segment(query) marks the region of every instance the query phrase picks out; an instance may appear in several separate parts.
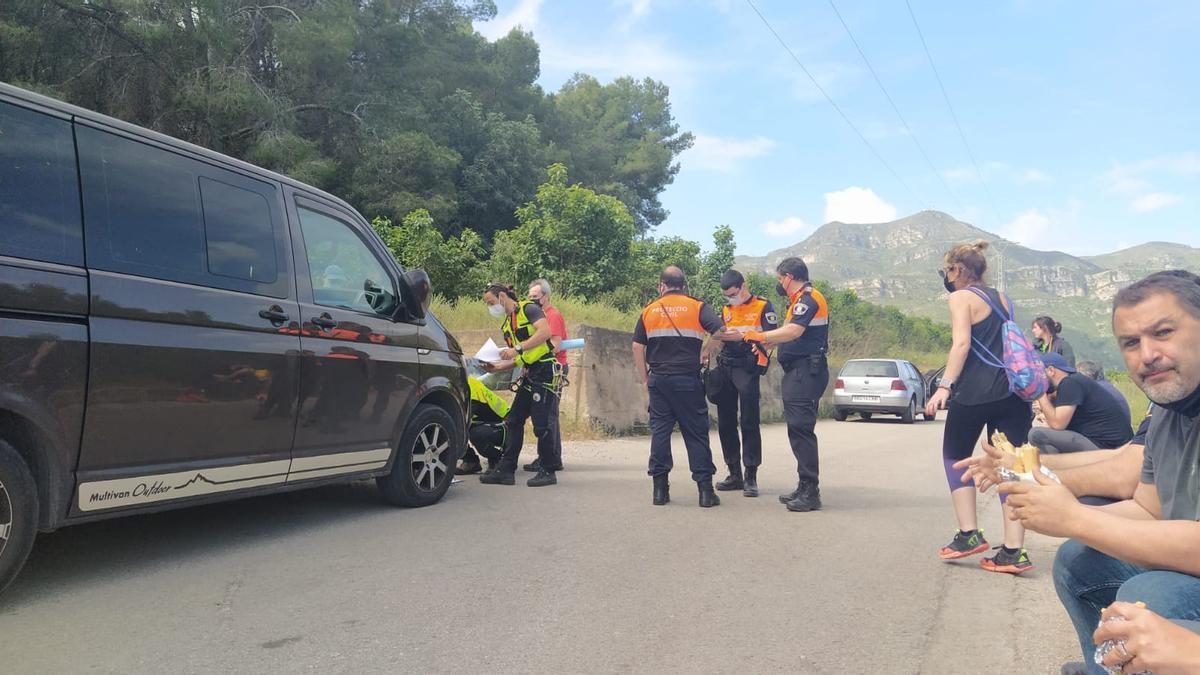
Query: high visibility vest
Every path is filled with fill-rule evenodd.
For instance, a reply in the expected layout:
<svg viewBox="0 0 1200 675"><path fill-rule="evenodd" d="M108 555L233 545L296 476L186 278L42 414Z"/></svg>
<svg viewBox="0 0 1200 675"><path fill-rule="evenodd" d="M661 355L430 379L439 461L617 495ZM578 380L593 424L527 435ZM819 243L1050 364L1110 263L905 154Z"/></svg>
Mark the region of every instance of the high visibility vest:
<svg viewBox="0 0 1200 675"><path fill-rule="evenodd" d="M475 378L468 375L468 381L471 398L471 423L503 421L509 411L509 404ZM488 419L494 415L496 419Z"/></svg>
<svg viewBox="0 0 1200 675"><path fill-rule="evenodd" d="M708 335L700 320L700 312L704 302L690 296L680 293L669 293L652 302L643 309L642 319L648 340L673 337L692 338L701 344Z"/></svg>
<svg viewBox="0 0 1200 675"><path fill-rule="evenodd" d="M518 302L518 309L508 317L501 326L507 346L514 347L519 343L527 340L536 333L536 329L528 319L525 313L525 308L533 303L528 301ZM549 339L536 347L526 350L522 354L518 354L516 358L517 363L527 366L539 363L549 363L555 361L555 357L549 346Z"/></svg>
<svg viewBox="0 0 1200 675"><path fill-rule="evenodd" d="M736 306L725 305L722 310L722 317L726 327L744 332L751 331L763 331L762 316L768 300L757 296L752 296L747 302ZM759 366L766 366L768 362L768 353L761 343L751 343L751 348L757 358Z"/></svg>

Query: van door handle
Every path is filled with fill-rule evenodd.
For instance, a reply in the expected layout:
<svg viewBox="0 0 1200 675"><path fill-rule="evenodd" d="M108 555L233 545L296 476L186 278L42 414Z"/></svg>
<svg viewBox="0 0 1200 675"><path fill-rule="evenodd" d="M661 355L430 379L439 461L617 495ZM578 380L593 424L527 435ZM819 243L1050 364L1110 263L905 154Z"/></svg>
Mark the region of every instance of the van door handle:
<svg viewBox="0 0 1200 675"><path fill-rule="evenodd" d="M310 322L315 325L324 330L331 330L337 326L338 322L332 318L329 314L322 314L321 316L310 319Z"/></svg>
<svg viewBox="0 0 1200 675"><path fill-rule="evenodd" d="M289 315L283 311L281 307L277 305L266 310L262 310L257 314L262 318L268 320L272 323L277 325L285 323L289 319Z"/></svg>

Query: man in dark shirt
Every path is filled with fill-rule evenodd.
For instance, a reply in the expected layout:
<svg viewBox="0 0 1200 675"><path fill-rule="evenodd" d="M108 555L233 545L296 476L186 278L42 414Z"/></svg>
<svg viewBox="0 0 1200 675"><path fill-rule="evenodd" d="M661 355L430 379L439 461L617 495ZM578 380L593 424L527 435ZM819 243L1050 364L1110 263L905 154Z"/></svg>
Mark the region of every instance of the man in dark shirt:
<svg viewBox="0 0 1200 675"><path fill-rule="evenodd" d="M1094 361L1084 360L1077 363L1076 368L1079 373L1099 383L1118 403L1127 417L1132 418L1132 412L1125 397L1117 387L1105 377L1103 369Z"/></svg>
<svg viewBox="0 0 1200 675"><path fill-rule="evenodd" d="M1048 378L1056 390L1056 398L1051 400L1049 394L1043 395L1037 402L1048 426L1031 429L1029 437L1030 443L1051 454L1120 447L1129 441L1133 434L1128 416L1109 393L1098 383L1077 372L1062 355L1052 352L1042 355Z"/></svg>
<svg viewBox="0 0 1200 675"><path fill-rule="evenodd" d="M635 327L632 345L636 376L647 388L649 399L649 421L652 434L648 472L654 482L653 505L663 505L669 501L668 474L672 468L671 436L677 421L686 446L693 480L697 481L700 507L715 507L720 503L711 481L715 472L709 440L708 408L701 376L701 355L706 337L724 330L724 324L715 311L704 302L684 294L685 276L679 268L672 266L662 272L658 289L661 296L643 310Z"/></svg>

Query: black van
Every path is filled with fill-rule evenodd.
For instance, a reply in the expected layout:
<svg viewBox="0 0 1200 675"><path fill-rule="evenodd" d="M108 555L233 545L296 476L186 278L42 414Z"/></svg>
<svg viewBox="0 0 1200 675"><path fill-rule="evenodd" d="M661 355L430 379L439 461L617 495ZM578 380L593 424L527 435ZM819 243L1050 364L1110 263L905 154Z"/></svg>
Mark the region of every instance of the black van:
<svg viewBox="0 0 1200 675"><path fill-rule="evenodd" d="M360 214L342 200L293 180L175 139L0 83L0 590L16 576L37 533L80 522L375 476L384 499L401 506L428 506L443 497L464 444L468 391L461 346L427 311L431 292L425 272L402 270Z"/></svg>

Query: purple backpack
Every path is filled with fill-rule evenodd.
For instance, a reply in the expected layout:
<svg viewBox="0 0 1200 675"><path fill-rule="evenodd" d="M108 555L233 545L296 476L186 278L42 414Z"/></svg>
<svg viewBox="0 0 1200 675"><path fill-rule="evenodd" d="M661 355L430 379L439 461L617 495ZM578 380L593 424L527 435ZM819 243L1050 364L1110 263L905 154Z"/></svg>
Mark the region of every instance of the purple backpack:
<svg viewBox="0 0 1200 675"><path fill-rule="evenodd" d="M1024 335L1014 316L995 304L986 292L974 287L968 288L985 301L997 315L1004 320L1002 328L1003 360L999 358L972 335L972 351L984 364L1004 370L1008 379L1010 392L1017 395L1024 401L1033 401L1041 397L1048 389L1048 381L1045 371L1045 367L1037 351ZM1009 307L1013 302L1008 299Z"/></svg>

